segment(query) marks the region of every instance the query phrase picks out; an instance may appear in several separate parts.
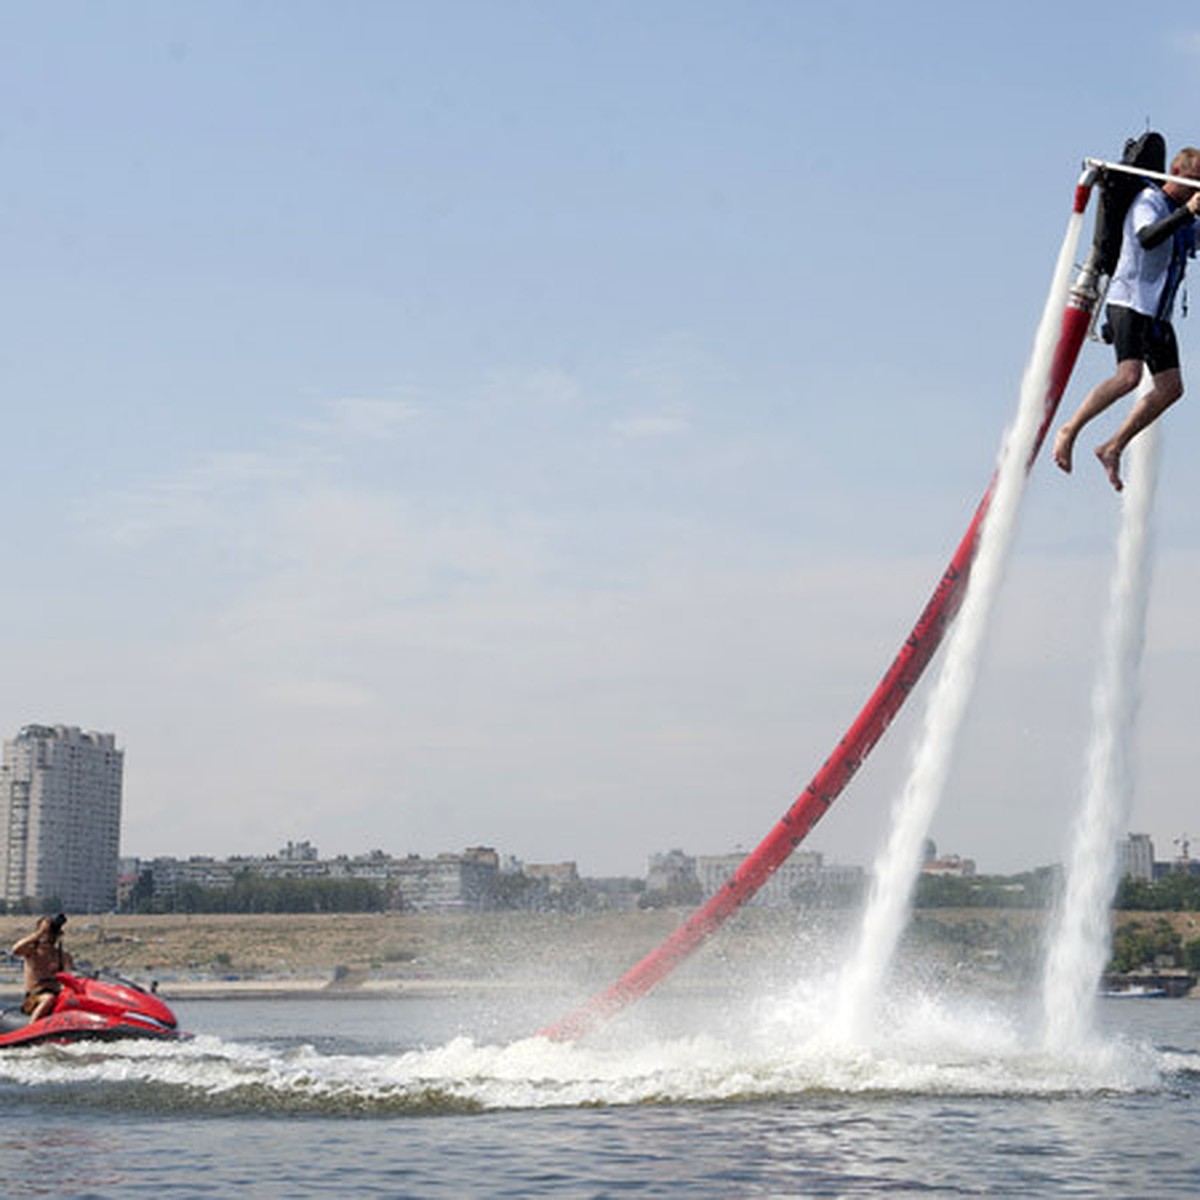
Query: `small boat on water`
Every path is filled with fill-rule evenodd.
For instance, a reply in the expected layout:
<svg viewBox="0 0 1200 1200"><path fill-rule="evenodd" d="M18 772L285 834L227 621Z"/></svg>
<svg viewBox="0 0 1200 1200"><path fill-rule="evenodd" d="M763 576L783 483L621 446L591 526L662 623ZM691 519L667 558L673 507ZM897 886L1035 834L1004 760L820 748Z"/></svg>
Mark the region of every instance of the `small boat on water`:
<svg viewBox="0 0 1200 1200"><path fill-rule="evenodd" d="M1163 998L1167 996L1166 988L1143 985L1130 985L1126 987L1106 989L1102 991L1101 995L1106 998L1133 999Z"/></svg>
<svg viewBox="0 0 1200 1200"><path fill-rule="evenodd" d="M0 1010L0 1049L50 1042L69 1042L81 1040L109 1040L130 1038L177 1039L189 1036L178 1031L176 1017L168 1005L153 992L121 977L80 976L62 971L56 975L61 987L50 1014L36 1021L31 1021L17 1008Z"/></svg>

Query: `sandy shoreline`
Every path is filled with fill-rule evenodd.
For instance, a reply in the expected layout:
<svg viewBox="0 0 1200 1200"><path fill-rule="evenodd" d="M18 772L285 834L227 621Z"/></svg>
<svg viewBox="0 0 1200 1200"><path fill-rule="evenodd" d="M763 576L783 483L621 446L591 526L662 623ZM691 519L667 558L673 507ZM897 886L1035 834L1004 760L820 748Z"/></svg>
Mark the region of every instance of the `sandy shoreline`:
<svg viewBox="0 0 1200 1200"><path fill-rule="evenodd" d="M337 1001L454 997L469 994L516 991L523 985L516 982L473 980L368 980L352 987L337 986L326 979L289 979L283 980L169 981L157 984L157 993L168 1002L181 1002L243 1000L292 1000ZM19 1005L21 999L21 990L7 981L0 989L0 1007ZM156 981L138 978L137 983L145 988Z"/></svg>
<svg viewBox="0 0 1200 1200"><path fill-rule="evenodd" d="M578 997L606 988L677 928L691 910L666 909L577 915L522 913L263 914L70 915L64 941L80 968L110 972L158 989L167 1000L412 998L510 991ZM690 991L756 982L785 984L812 974L857 927L858 914L850 910L787 911L750 908L739 913L673 975L670 987ZM1001 985L1039 945L1044 912L1015 909L938 909L919 912L916 923L927 931L909 950L956 973L969 963L968 943L986 955L979 977L988 986ZM20 964L12 959L0 969L0 1004L17 1003L21 988ZM10 946L34 924L29 916L0 916L0 945ZM1185 936L1196 937L1197 914L1155 914L1148 916L1172 921ZM997 976L997 953L1010 964ZM1148 914L1121 913L1114 919L1145 918Z"/></svg>
<svg viewBox="0 0 1200 1200"><path fill-rule="evenodd" d="M63 941L79 968L116 973L148 987L153 982L167 1000L424 997L521 989L570 994L607 985L670 932L683 917L676 911L645 913L595 914L577 917L526 913L401 914L70 916ZM0 971L0 1000L10 1004L20 997L20 966L12 961ZM1 916L0 944L10 945L33 924L29 917Z"/></svg>

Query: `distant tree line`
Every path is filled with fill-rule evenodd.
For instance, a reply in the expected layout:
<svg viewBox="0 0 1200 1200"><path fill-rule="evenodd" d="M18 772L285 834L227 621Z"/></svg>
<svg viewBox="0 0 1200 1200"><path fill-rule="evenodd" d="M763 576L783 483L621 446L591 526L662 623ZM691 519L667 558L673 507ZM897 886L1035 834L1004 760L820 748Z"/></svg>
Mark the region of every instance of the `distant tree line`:
<svg viewBox="0 0 1200 1200"><path fill-rule="evenodd" d="M673 880L667 887L652 890L643 890L637 901L639 909L655 909L677 907L686 907L698 904L704 899L703 888L699 880L694 878Z"/></svg>
<svg viewBox="0 0 1200 1200"><path fill-rule="evenodd" d="M920 875L914 901L915 908L1050 908L1057 900L1060 875L1058 868L1047 867L1011 876L980 876ZM1200 876L1174 870L1152 881L1125 876L1118 886L1112 907L1124 911L1200 911Z"/></svg>
<svg viewBox="0 0 1200 1200"><path fill-rule="evenodd" d="M1046 867L1011 876L967 876L923 874L918 878L913 905L919 909L942 908L1009 908L1040 909L1049 907L1054 903L1059 875L1056 868Z"/></svg>
<svg viewBox="0 0 1200 1200"><path fill-rule="evenodd" d="M368 879L269 877L251 869L240 872L229 887L206 887L193 883L180 884L171 895L156 895L151 872L142 872L123 905L127 912L266 913L372 912L404 907L403 897ZM1057 868L1046 867L1010 876L989 875L967 876L921 874L916 883L914 908L1047 909L1055 902L1061 874ZM513 911L581 913L605 906L586 880L577 880L552 891L543 881L518 872L499 875L479 902L481 907ZM1117 890L1112 907L1125 911L1200 911L1200 875L1173 871L1152 882L1125 876ZM659 893L641 893L640 907L691 906L704 899L698 882ZM60 898L52 897L0 904L0 914L37 914L62 910ZM824 904L854 905L858 896L822 896ZM796 892L792 898L799 907L817 906L818 897Z"/></svg>
<svg viewBox="0 0 1200 1200"><path fill-rule="evenodd" d="M11 904L0 900L0 915L35 915L52 914L62 911L64 907L61 900L58 896L52 896L42 899L27 897Z"/></svg>
<svg viewBox="0 0 1200 1200"><path fill-rule="evenodd" d="M123 910L134 913L349 913L374 912L405 908L403 893L370 880L348 878L268 876L249 869L239 872L230 886L208 887L191 882L182 883L166 894L157 894L151 872L144 872L131 889ZM600 906L596 893L583 881L576 880L551 891L544 881L518 873L499 874L485 895L478 897L475 904L481 908L515 911L581 913Z"/></svg>
<svg viewBox="0 0 1200 1200"><path fill-rule="evenodd" d="M168 896L153 896L152 888L140 889L135 885L130 895L126 911L137 912L228 913L355 913L384 911L387 897L379 885L370 880L329 878L306 879L267 876L247 870L238 874L230 886L218 888L183 882Z"/></svg>
<svg viewBox="0 0 1200 1200"><path fill-rule="evenodd" d="M498 875L491 885L490 891L483 906L492 910L576 914L595 911L604 907L602 896L583 879L571 880L555 888L550 888L544 880L531 877L521 872L511 872Z"/></svg>
<svg viewBox="0 0 1200 1200"><path fill-rule="evenodd" d="M1200 876L1180 871L1173 871L1153 881L1125 877L1118 888L1114 907L1120 910L1135 911L1200 911Z"/></svg>

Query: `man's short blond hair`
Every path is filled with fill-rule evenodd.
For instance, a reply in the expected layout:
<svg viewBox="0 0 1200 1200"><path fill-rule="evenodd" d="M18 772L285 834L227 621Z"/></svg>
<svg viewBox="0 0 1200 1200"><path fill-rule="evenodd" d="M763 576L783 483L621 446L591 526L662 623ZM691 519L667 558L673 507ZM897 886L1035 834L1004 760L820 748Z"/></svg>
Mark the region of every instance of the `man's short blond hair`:
<svg viewBox="0 0 1200 1200"><path fill-rule="evenodd" d="M1186 174L1194 176L1200 174L1200 149L1193 147L1185 147L1178 151L1172 162L1170 173L1180 175Z"/></svg>

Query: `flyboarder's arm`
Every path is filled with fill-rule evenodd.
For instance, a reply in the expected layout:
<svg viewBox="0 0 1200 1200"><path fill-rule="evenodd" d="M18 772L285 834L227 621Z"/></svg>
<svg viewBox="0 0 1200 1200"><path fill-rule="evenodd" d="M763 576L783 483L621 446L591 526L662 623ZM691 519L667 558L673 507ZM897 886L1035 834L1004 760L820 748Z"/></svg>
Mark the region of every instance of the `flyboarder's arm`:
<svg viewBox="0 0 1200 1200"><path fill-rule="evenodd" d="M1138 240L1143 249L1150 250L1168 239L1180 228L1191 223L1196 218L1190 203L1176 209L1166 217L1138 229L1137 234Z"/></svg>
<svg viewBox="0 0 1200 1200"><path fill-rule="evenodd" d="M1195 220L1195 213L1184 205L1162 220L1141 227L1138 231L1138 239L1141 243L1142 250L1152 250L1174 234L1176 229L1181 229Z"/></svg>

